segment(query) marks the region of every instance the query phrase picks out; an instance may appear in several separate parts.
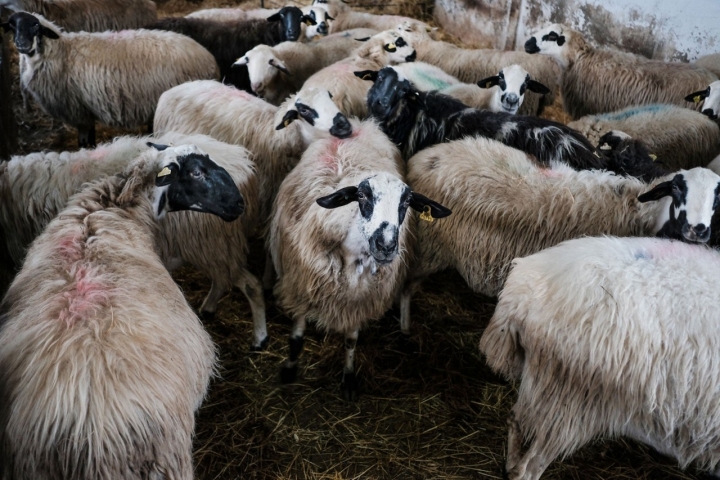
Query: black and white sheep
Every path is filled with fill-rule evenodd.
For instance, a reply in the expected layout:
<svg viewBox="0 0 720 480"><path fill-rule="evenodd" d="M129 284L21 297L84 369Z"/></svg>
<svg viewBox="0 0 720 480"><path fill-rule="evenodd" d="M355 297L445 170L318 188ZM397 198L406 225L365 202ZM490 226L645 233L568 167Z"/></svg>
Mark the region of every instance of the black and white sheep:
<svg viewBox="0 0 720 480"><path fill-rule="evenodd" d="M537 480L553 460L566 457L596 438L628 436L676 459L683 469L692 463L716 476L720 475L720 419L717 412L720 401L720 376L718 372L720 335L716 286L720 283L720 254L714 250L662 239L601 237L572 240L527 257L516 259L493 316L479 344L491 368L511 380L519 380L518 398L510 413L506 469L510 480Z"/></svg>
<svg viewBox="0 0 720 480"><path fill-rule="evenodd" d="M400 147L407 160L418 151L437 143L450 141L471 135L494 139L533 155L542 163L546 165L553 161L563 162L580 169L603 167L593 147L584 136L562 124L537 117L514 115L504 112L493 112L469 108L458 100L435 92L420 92L402 75L392 67L386 67L379 71L367 71L355 72L358 76L375 82L367 94L367 107L372 116L394 143Z"/></svg>
<svg viewBox="0 0 720 480"><path fill-rule="evenodd" d="M702 113L712 120L717 120L720 115L720 80L710 83L707 87L686 96L685 100L689 102L693 102L697 105L702 104L699 108Z"/></svg>
<svg viewBox="0 0 720 480"><path fill-rule="evenodd" d="M526 154L495 141L482 138L466 138L428 148L418 153L408 163L407 181L413 190L421 192L451 209L454 214L440 225L419 221L415 260L401 303L401 325L406 334L409 327L409 300L414 290L425 277L447 268L455 268L474 291L490 296L498 295L507 276L513 258L529 255L568 239L589 235L639 236L656 234L700 243L710 241L710 227L720 190L720 176L705 168L678 171L655 180L649 184L636 179L596 170L575 171L560 163L546 169Z"/></svg>
<svg viewBox="0 0 720 480"><path fill-rule="evenodd" d="M287 41L295 42L300 38L302 22L312 22L298 7L288 6L281 9L266 20L243 20L239 21L215 20L202 18L170 17L159 20L145 28L157 30L168 30L188 36L212 53L220 69L220 75L224 83L230 84L249 92L251 87L247 70L243 68L232 68L235 61L249 50L260 44L271 46Z"/></svg>
<svg viewBox="0 0 720 480"><path fill-rule="evenodd" d="M73 197L68 206L32 244L25 262L0 305L0 469L4 478L62 480L169 478L188 480L193 478L192 445L195 412L203 401L216 358L214 345L155 251L151 226L168 212L187 209L214 214L229 222L242 214L243 199L229 174L196 147L186 145L144 153L121 174L97 181Z"/></svg>
<svg viewBox="0 0 720 480"><path fill-rule="evenodd" d="M369 321L379 319L391 305L403 282L411 256L409 224L414 220L407 207L423 212L427 209L435 219L451 214L444 207L412 191L403 181L402 172L404 168L396 148L373 122L364 122L355 127L354 135L346 139L319 140L310 145L299 163L282 183L274 206L268 244L278 276L274 291L279 304L295 321L289 341L290 354L282 372L283 381L293 381L296 376L306 322L312 320L322 329L344 334L346 354L343 375L343 392L347 399L355 398L356 390L354 352L360 328Z"/></svg>
<svg viewBox="0 0 720 480"><path fill-rule="evenodd" d="M561 85L564 109L575 119L588 115L618 110L631 106L665 103L687 106L684 99L688 92L703 88L719 78L708 70L694 65L680 62L663 62L616 50L593 48L583 37L581 33L559 24L554 24L534 34L525 44L525 51L531 54L539 53L554 58L563 70Z"/></svg>
<svg viewBox="0 0 720 480"><path fill-rule="evenodd" d="M109 30L138 29L157 19L157 8L155 2L148 0L115 0L111 1L103 0L0 0L0 7L5 7L15 12L26 12L39 14L69 32L85 31L90 32L101 32Z"/></svg>
<svg viewBox="0 0 720 480"><path fill-rule="evenodd" d="M8 23L2 25L5 30L12 30L15 35L15 44L20 54L20 78L22 87L29 92L46 112L78 128L80 146L95 145L95 120L113 126L134 127L145 125L151 122L160 95L169 88L188 81L218 77L218 67L212 55L194 40L176 33L142 30L96 33L65 33L42 17L22 12L11 15Z"/></svg>

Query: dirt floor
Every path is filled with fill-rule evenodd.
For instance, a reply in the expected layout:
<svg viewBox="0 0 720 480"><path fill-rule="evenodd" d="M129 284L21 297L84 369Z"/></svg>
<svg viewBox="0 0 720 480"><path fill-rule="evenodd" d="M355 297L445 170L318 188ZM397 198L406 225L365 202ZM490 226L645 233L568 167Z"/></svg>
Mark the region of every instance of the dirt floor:
<svg viewBox="0 0 720 480"><path fill-rule="evenodd" d="M233 292L220 303L216 319L205 324L219 347L219 373L212 383L207 400L199 411L195 444L196 473L198 479L502 479L507 417L516 395L514 387L490 372L478 351L478 341L493 312L496 300L475 295L455 272L445 272L428 281L413 301L413 324L411 342L402 340L396 315L391 313L361 332L356 356L363 388L357 402L344 402L339 390L343 353L342 339L335 335L326 336L309 327L297 383L283 386L279 381L279 369L288 352L286 339L290 331L290 320L275 308L273 300L268 298L269 349L261 353L250 353L251 320L248 302L240 292ZM605 440L586 447L564 461L551 464L543 479L700 479L692 468L683 474L672 460L634 442ZM31 101L26 112L16 83L13 98L20 127L21 154L44 149L65 150L77 148L75 131L46 116ZM174 275L193 307L198 307L209 288L209 281L190 269L181 270ZM431 2L364 3L373 11L416 14L430 21ZM196 2L171 0L161 5L161 15L185 14L196 9L231 5L237 2L219 0ZM105 141L121 134L142 132L100 128L97 141ZM566 118L557 104L545 113L559 121ZM260 275L262 255L255 255L253 270ZM13 56L14 75L17 79L17 55ZM267 0L265 6L277 6L279 2Z"/></svg>

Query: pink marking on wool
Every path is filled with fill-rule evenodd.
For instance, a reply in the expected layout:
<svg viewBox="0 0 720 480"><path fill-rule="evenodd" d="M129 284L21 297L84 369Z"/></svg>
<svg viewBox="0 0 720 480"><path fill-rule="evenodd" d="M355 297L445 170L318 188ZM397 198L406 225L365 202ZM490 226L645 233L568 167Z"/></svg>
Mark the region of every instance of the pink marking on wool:
<svg viewBox="0 0 720 480"><path fill-rule="evenodd" d="M72 281L73 283L72 288L63 294L63 299L67 302L67 306L58 313L58 320L63 322L69 327L73 326L74 324L106 306L109 302L109 294L111 289L100 277L94 270L83 266L78 266L74 269Z"/></svg>
<svg viewBox="0 0 720 480"><path fill-rule="evenodd" d="M561 178L563 177L563 173L556 170L554 170L550 168L540 168L539 171L540 174L548 178Z"/></svg>
<svg viewBox="0 0 720 480"><path fill-rule="evenodd" d="M84 243L84 235L80 232L75 232L61 238L56 246L56 250L60 258L66 266L78 261L83 257Z"/></svg>
<svg viewBox="0 0 720 480"><path fill-rule="evenodd" d="M234 96L241 98L244 100L254 100L258 98L252 95L251 95L247 92L246 91L233 88L227 88L228 92ZM225 93L224 91L223 89L223 93Z"/></svg>

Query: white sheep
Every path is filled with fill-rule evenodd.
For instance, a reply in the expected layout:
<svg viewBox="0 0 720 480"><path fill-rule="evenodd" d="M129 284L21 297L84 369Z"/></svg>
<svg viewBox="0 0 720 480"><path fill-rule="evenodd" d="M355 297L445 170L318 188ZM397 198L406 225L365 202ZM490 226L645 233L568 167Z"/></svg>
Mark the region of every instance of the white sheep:
<svg viewBox="0 0 720 480"><path fill-rule="evenodd" d="M686 96L685 100L689 102L693 102L700 107L699 108L702 113L712 120L717 121L720 115L720 80L710 83L707 87Z"/></svg>
<svg viewBox="0 0 720 480"><path fill-rule="evenodd" d="M581 33L559 24L554 24L534 34L524 45L527 53L539 53L554 59L563 70L561 85L564 109L575 119L588 115L613 111L636 105L665 103L687 106L684 98L688 92L703 88L718 78L709 71L691 64L679 62L663 62L616 50L593 48L583 37Z"/></svg>
<svg viewBox="0 0 720 480"><path fill-rule="evenodd" d="M0 0L0 7L5 7L14 12L26 12L40 14L66 31L73 32L81 31L92 32L101 32L109 30L138 29L157 20L157 8L155 2L148 0L115 0L111 1L99 0Z"/></svg>
<svg viewBox="0 0 720 480"><path fill-rule="evenodd" d="M360 71L377 70L387 65L391 65L415 60L416 53L412 45L408 44L399 32L390 30L382 32L370 38L349 57L322 69L308 78L302 88L313 87L326 89L332 93L334 101L345 115L365 118L368 113L366 102L366 97L371 84L357 77L354 72Z"/></svg>
<svg viewBox="0 0 720 480"><path fill-rule="evenodd" d="M281 9L267 9L263 8L255 9L236 8L215 8L198 10L187 15L186 18L198 18L212 20L233 22L247 20L266 19L277 13Z"/></svg>
<svg viewBox="0 0 720 480"><path fill-rule="evenodd" d="M716 75L716 76L720 77L720 53L715 53L713 54L709 54L699 58L693 62L696 65L704 68L710 71Z"/></svg>
<svg viewBox="0 0 720 480"><path fill-rule="evenodd" d="M525 258L516 259L493 316L479 344L491 368L512 380L520 380L517 400L510 414L506 470L512 480L537 480L554 459L567 456L598 437L628 436L676 459L683 469L692 462L716 476L720 475L720 419L717 414L720 398L718 306L716 287L720 282L720 254L711 249L662 239L601 237L571 240Z"/></svg>
<svg viewBox="0 0 720 480"><path fill-rule="evenodd" d="M637 179L597 170L576 171L563 164L556 164L551 168L543 168L523 152L485 138L466 139L435 145L416 154L408 162L407 182L413 190L421 192L451 209L454 215L442 223L420 223L415 261L401 300L401 329L407 334L409 330L410 297L423 279L435 272L455 267L474 291L490 296L498 295L507 276L513 258L529 255L568 239L581 236L606 234L622 236L659 235L706 243L710 236L716 190L720 184L720 176L705 168L678 171L647 184Z"/></svg>
<svg viewBox="0 0 720 480"><path fill-rule="evenodd" d="M410 190L402 178L403 167L398 150L373 122L365 122L355 127L352 137L342 140L319 140L310 145L299 163L283 182L274 205L268 245L278 276L275 293L278 303L295 321L289 341L290 354L281 374L285 382L294 380L303 343L303 334L307 320L315 320L321 329L342 333L345 337L346 354L343 375L343 392L348 399L354 398L356 392L354 352L359 330L366 322L380 318L391 305L406 274L407 262L411 255L408 223L413 223L413 214L406 211L410 207L438 218L451 214L444 207Z"/></svg>
<svg viewBox="0 0 720 480"><path fill-rule="evenodd" d="M465 49L445 42L433 40L425 30L406 23L396 27L417 50L417 60L434 65L463 82L473 84L483 79L496 75L507 66L514 65L519 65L527 71L532 79L547 87L550 91L542 97L533 95L526 98L518 113L526 115L536 115L540 113L545 105L554 102L554 92L559 83L561 71L554 61L542 56L533 56L524 52L514 51L504 51L489 49ZM468 94L464 93L465 99Z"/></svg>
<svg viewBox="0 0 720 480"><path fill-rule="evenodd" d="M4 478L62 480L166 478L189 480L193 478L192 445L195 412L203 401L216 358L214 345L155 251L152 225L168 212L189 209L216 214L228 222L242 214L242 198L231 177L196 146L186 145L159 151L146 151L121 174L96 181L79 193L31 246L24 264L0 305L0 463Z"/></svg>
<svg viewBox="0 0 720 480"><path fill-rule="evenodd" d="M97 33L65 33L42 17L22 12L13 14L4 26L14 31L16 46L20 54L20 77L22 87L29 92L46 112L78 128L80 146L95 145L95 120L114 126L135 127L148 124L151 120L159 97L167 89L190 80L219 77L219 70L214 58L207 50L188 37L172 32L137 30Z"/></svg>
<svg viewBox="0 0 720 480"><path fill-rule="evenodd" d="M173 145L190 144L198 146L229 172L245 199L246 206L242 221L227 223L214 216L188 212L179 213L160 220L155 235L158 252L168 268L175 268L182 263L188 263L212 279L211 289L198 311L204 319L211 318L216 311L219 300L235 285L245 294L250 304L254 324L252 349L261 349L268 343L262 287L258 279L247 270L248 238L256 234L259 210L258 182L249 152L241 147L220 142L204 135L185 135L174 133L167 133L159 138L145 137L120 137L111 143L100 145L96 149L62 153L46 152L14 157L8 162L0 165L0 223L8 250L16 265L21 265L27 247L66 205L68 200L84 183L123 171L131 161L150 148L148 142Z"/></svg>
<svg viewBox="0 0 720 480"><path fill-rule="evenodd" d="M331 35L310 43L284 42L273 47L266 45L259 45L244 54L234 65L247 65L252 91L274 105L279 105L290 95L300 90L305 82L311 75L328 66L347 57L351 52L360 46L357 40L377 34L377 31L368 29L357 29Z"/></svg>
<svg viewBox="0 0 720 480"><path fill-rule="evenodd" d="M667 167L671 169L691 168L697 166L704 166L720 153L720 127L700 113L683 107L665 104L653 104L631 107L613 112L586 116L567 124L571 128L577 130L588 138L592 144L597 144L601 137L612 130L619 130L644 142L652 153Z"/></svg>

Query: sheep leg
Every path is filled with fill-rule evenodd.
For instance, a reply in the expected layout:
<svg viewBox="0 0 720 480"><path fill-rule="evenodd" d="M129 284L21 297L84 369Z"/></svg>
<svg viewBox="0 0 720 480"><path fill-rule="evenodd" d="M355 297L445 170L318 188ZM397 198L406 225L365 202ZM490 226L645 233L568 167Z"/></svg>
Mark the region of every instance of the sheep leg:
<svg viewBox="0 0 720 480"><path fill-rule="evenodd" d="M269 340L266 323L266 313L262 287L261 282L252 274L246 269L242 269L240 278L235 284L245 295L250 304L253 320L253 335L251 351L259 351L263 350L267 347Z"/></svg>
<svg viewBox="0 0 720 480"><path fill-rule="evenodd" d="M273 286L275 275L274 265L269 250L266 254L266 258L265 267L263 275L263 289L266 291L271 291L273 288Z"/></svg>
<svg viewBox="0 0 720 480"><path fill-rule="evenodd" d="M214 319L219 300L227 293L229 289L224 282L219 281L216 279L212 279L211 288L201 305L199 313L201 318L205 321L209 321Z"/></svg>
<svg viewBox="0 0 720 480"><path fill-rule="evenodd" d="M511 416L508 420L508 438L506 460L505 468L507 473L515 469L521 458L523 439L518 420L517 420L514 412L512 412Z"/></svg>
<svg viewBox="0 0 720 480"><path fill-rule="evenodd" d="M304 318L295 319L293 330L289 338L289 356L281 370L281 381L284 383L291 383L295 381L297 375L298 365L298 358L303 349L304 339L304 331L306 326L306 322Z"/></svg>
<svg viewBox="0 0 720 480"><path fill-rule="evenodd" d="M559 443L550 441L547 435L543 438L536 437L532 442L526 453L520 459L523 438L515 412L513 412L513 417L509 420L508 451L506 462L507 479L512 480L538 480L549 464L560 454Z"/></svg>
<svg viewBox="0 0 720 480"><path fill-rule="evenodd" d="M355 372L354 364L355 350L359 333L358 329L346 332L344 341L345 349L345 362L343 372L343 377L341 387L343 395L346 401L354 401L357 396L358 381Z"/></svg>
<svg viewBox="0 0 720 480"><path fill-rule="evenodd" d="M407 281L401 293L400 300L400 308L401 312L400 321L400 326L402 334L408 336L410 335L410 306L411 298L422 282L425 278L415 278Z"/></svg>
<svg viewBox="0 0 720 480"><path fill-rule="evenodd" d="M86 127L78 127L78 142L79 148L96 147L96 135L94 121L92 124Z"/></svg>

